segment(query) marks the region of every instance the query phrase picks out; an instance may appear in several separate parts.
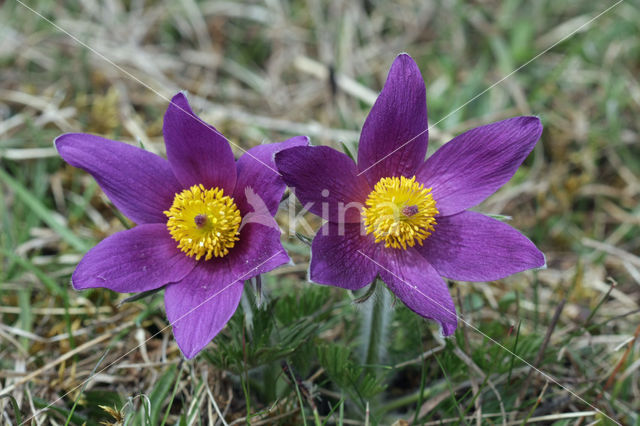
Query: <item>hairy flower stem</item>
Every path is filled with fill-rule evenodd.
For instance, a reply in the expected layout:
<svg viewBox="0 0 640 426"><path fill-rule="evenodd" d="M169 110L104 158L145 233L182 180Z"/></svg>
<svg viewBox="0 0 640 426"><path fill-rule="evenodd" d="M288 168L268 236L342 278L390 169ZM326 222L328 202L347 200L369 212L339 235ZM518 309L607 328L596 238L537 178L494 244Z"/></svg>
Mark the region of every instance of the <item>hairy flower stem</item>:
<svg viewBox="0 0 640 426"><path fill-rule="evenodd" d="M371 284L376 287L372 296L363 305L363 320L362 329L364 337L363 347L364 349L364 363L369 366L373 366L379 363L384 354L384 349L386 344L391 314L390 303L390 294L382 283L377 280Z"/></svg>

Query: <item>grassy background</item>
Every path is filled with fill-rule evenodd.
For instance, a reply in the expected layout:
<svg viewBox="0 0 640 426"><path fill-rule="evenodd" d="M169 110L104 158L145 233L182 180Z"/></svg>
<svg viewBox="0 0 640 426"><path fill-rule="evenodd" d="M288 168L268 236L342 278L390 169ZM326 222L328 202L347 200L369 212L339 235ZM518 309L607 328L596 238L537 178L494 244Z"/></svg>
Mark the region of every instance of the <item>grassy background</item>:
<svg viewBox="0 0 640 426"><path fill-rule="evenodd" d="M587 22L615 3L611 1L378 1L313 0L217 1L26 1L41 17L14 0L0 5L0 395L0 422L79 425L126 420L127 424L293 424L314 423L313 414L327 424L510 424L609 424L640 424L639 306L640 302L640 125L640 7L625 0L587 26ZM133 143L140 140L148 150L163 154L162 118L168 99L179 90L188 90L195 111L244 148L298 134L310 135L314 144L354 148L360 128L396 54L410 52L426 80L431 130L430 152L460 132L485 123L520 114L538 114L546 127L541 142L510 182L478 209L513 216L511 223L530 237L547 256L548 270L522 273L494 283L453 283L451 287L458 309L470 326L461 325L454 338L441 342L435 324L419 319L398 302L391 318L382 364L362 365L361 348L366 329L358 319L367 306L353 303L354 294L305 282L309 251L302 240L284 237L295 263L263 278L268 300L258 309L250 291L227 329L194 361L183 363L167 324L160 294L141 302L119 304L126 296L103 290L73 292L68 277L87 249L125 226L90 176L61 162L52 146L52 139L63 132L90 132ZM532 372L523 359L555 379ZM492 86L523 64L528 64L502 83ZM286 231L287 214L279 214Z"/></svg>

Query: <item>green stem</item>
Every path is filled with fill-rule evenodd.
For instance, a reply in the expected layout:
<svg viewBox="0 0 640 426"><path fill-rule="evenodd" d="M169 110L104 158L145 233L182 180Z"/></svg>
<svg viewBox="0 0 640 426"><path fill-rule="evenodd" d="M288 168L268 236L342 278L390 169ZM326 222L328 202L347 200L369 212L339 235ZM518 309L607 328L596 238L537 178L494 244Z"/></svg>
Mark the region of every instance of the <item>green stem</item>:
<svg viewBox="0 0 640 426"><path fill-rule="evenodd" d="M389 302L390 296L385 286L376 281L372 285L376 286L374 294L367 302L363 309L364 317L363 331L366 337L365 344L364 361L367 366L374 366L380 362L386 342L387 333L387 329L390 322L390 313Z"/></svg>
<svg viewBox="0 0 640 426"><path fill-rule="evenodd" d="M249 394L248 375L247 373L245 376L241 376L241 383L244 395L245 395L246 411L246 416L245 420L247 425L251 425L251 402Z"/></svg>
<svg viewBox="0 0 640 426"><path fill-rule="evenodd" d="M315 424L315 426L323 426L323 422L321 420L319 416L319 413L316 407L313 409L313 413Z"/></svg>
<svg viewBox="0 0 640 426"><path fill-rule="evenodd" d="M390 411L394 411L399 409L416 403L421 397L423 400L429 398L433 393L432 389L426 388L390 401L386 403L379 408L379 413L383 414Z"/></svg>

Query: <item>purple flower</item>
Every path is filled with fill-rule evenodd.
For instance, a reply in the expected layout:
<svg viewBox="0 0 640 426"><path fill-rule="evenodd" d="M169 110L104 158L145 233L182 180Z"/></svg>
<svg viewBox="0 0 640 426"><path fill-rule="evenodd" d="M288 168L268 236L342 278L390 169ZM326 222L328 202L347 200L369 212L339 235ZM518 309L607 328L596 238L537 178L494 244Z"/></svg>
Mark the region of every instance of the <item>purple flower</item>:
<svg viewBox="0 0 640 426"><path fill-rule="evenodd" d="M76 133L62 135L54 141L58 152L65 161L90 173L113 203L138 226L107 237L84 256L71 277L74 289L102 287L119 292L143 292L165 286L166 311L179 347L187 358L193 358L221 330L235 312L242 294L244 281L290 261L280 242L280 231L274 219L285 185L275 168L274 155L282 149L308 145L307 137L295 137L284 142L262 145L250 149L236 161L228 142L217 130L200 119L193 113L184 94L179 93L172 100L165 115L163 130L168 160L139 148L93 135Z"/></svg>
<svg viewBox="0 0 640 426"><path fill-rule="evenodd" d="M454 138L425 161L428 142L426 92L423 79L417 66L410 56L402 54L394 61L383 89L366 120L360 137L357 165L348 156L328 147L295 147L276 154L276 164L286 182L309 211L328 220L314 238L311 250L310 281L356 290L372 282L378 275L407 306L417 313L440 323L444 335L453 334L457 324L454 304L442 276L455 280L472 281L492 281L524 270L545 266L544 256L531 241L507 224L468 209L481 202L508 181L533 148L543 129L537 117L517 117L473 129Z"/></svg>

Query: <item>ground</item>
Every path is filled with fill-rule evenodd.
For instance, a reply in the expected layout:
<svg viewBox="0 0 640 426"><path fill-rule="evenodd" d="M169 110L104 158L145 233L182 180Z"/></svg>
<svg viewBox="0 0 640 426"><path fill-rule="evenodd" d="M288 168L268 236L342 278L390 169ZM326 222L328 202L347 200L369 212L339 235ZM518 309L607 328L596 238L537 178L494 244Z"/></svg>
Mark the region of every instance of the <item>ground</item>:
<svg viewBox="0 0 640 426"><path fill-rule="evenodd" d="M74 2L7 0L0 7L0 417L8 424L280 424L527 424L640 424L640 231L640 80L640 7L633 1L383 1L369 0L169 1L121 0ZM426 83L430 122L430 153L455 135L479 125L518 115L538 115L545 127L541 140L511 181L476 210L506 216L546 254L547 268L488 283L449 283L461 320L454 338L441 339L436 324L419 318L395 300L386 312L389 323L379 364L364 364L363 353L371 327L361 320L374 299L358 304L362 295L306 282L309 239L321 223L308 214L309 228L290 229L287 197L277 217L294 263L262 277L262 295L254 294L255 283L248 283L242 305L225 330L195 360L183 361L165 316L161 293L122 304L127 296L100 289L77 293L70 286L70 274L85 252L100 240L131 225L110 203L89 175L62 162L51 141L63 132L92 132L163 154L162 117L171 96L185 89L196 111L237 145L234 152L304 133L313 143L353 152L364 120L397 53L407 52L417 61Z"/></svg>

